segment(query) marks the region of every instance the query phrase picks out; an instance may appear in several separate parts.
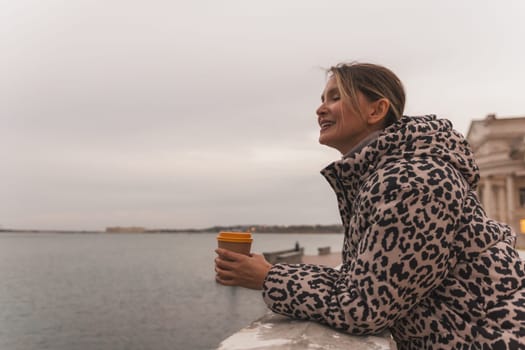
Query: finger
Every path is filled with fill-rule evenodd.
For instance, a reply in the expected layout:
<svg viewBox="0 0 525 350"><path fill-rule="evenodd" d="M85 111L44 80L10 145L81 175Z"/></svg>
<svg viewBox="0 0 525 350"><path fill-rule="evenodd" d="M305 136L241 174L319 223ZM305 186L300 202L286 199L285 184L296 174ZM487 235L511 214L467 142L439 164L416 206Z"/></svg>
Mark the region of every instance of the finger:
<svg viewBox="0 0 525 350"><path fill-rule="evenodd" d="M215 268L216 275L219 275L223 277L227 275L229 271L230 270L223 269L217 266Z"/></svg>
<svg viewBox="0 0 525 350"><path fill-rule="evenodd" d="M216 267L215 269L216 275L225 280L231 280L235 278L235 273L229 270L226 270L219 267Z"/></svg>
<svg viewBox="0 0 525 350"><path fill-rule="evenodd" d="M233 261L243 260L243 259L247 258L247 256L243 254L238 253L228 250L220 248L216 248L216 253L223 259Z"/></svg>
<svg viewBox="0 0 525 350"><path fill-rule="evenodd" d="M228 286L232 286L236 285L231 281L222 279L220 277L216 277L216 282L223 285Z"/></svg>
<svg viewBox="0 0 525 350"><path fill-rule="evenodd" d="M236 285L235 280L231 278L226 277L219 274L217 274L215 278L216 282L220 283L221 284L229 286L233 286Z"/></svg>
<svg viewBox="0 0 525 350"><path fill-rule="evenodd" d="M220 258L230 260L234 260L238 254L232 251L225 249L221 248L217 248L216 251L216 252Z"/></svg>
<svg viewBox="0 0 525 350"><path fill-rule="evenodd" d="M215 259L215 265L220 268L224 270L231 270L234 268L233 264L229 261L223 259L219 257Z"/></svg>
<svg viewBox="0 0 525 350"><path fill-rule="evenodd" d="M235 280L236 279L230 276L227 276L223 274L219 273L217 273L216 276L216 278L220 279L221 281L225 281L231 283L233 283Z"/></svg>

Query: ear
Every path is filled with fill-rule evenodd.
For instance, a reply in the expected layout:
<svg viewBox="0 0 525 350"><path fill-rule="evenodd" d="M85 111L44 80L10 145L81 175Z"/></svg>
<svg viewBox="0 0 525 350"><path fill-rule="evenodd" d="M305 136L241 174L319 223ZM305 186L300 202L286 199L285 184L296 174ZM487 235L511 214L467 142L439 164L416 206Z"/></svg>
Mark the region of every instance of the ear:
<svg viewBox="0 0 525 350"><path fill-rule="evenodd" d="M385 98L381 98L376 101L370 103L369 108L368 119L368 123L374 125L382 122L385 118L389 110L390 106L390 101Z"/></svg>

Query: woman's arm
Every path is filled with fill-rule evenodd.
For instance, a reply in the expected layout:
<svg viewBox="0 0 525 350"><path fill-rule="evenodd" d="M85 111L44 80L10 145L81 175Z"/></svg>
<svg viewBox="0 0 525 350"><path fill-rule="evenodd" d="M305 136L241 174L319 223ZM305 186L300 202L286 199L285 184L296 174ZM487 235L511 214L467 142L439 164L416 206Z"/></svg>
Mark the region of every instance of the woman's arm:
<svg viewBox="0 0 525 350"><path fill-rule="evenodd" d="M460 175L454 172L446 174L442 171L435 174L434 178L423 185L405 183L399 184L399 173L391 177L383 177L377 181L377 189L371 188L361 206L371 206L363 221L352 221L354 230L363 230L355 259L344 264L341 271L319 266L278 264L272 267L265 281L263 293L264 300L273 311L300 319L312 319L355 334L372 334L382 331L400 317L406 315L413 306L427 296L430 291L442 282L448 273L456 219L459 217L462 191L451 191L461 180L451 178Z"/></svg>

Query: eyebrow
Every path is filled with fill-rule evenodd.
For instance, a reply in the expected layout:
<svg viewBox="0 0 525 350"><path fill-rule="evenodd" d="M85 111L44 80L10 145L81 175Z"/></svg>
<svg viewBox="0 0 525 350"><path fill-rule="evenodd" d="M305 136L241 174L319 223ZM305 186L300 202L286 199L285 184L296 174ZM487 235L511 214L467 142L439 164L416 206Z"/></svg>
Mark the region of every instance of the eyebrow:
<svg viewBox="0 0 525 350"><path fill-rule="evenodd" d="M334 92L339 93L339 89L336 87L334 87L332 88L326 92L326 95L330 95L334 93ZM323 93L321 96L321 101L324 102L324 98L325 94Z"/></svg>

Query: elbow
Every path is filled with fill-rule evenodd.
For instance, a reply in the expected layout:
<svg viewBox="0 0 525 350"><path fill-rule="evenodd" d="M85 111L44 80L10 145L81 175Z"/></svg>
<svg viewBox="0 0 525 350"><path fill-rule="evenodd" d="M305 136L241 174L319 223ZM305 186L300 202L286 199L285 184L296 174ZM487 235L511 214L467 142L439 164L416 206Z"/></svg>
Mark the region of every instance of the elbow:
<svg viewBox="0 0 525 350"><path fill-rule="evenodd" d="M390 324L386 319L382 321L370 322L364 322L354 323L344 331L350 334L357 335L376 335L381 333L390 327Z"/></svg>
<svg viewBox="0 0 525 350"><path fill-rule="evenodd" d="M379 310L369 307L361 308L360 313L350 310L346 312L344 321L347 326L344 330L349 333L357 335L372 335L379 334L391 327L395 321L395 314L392 312L388 312L385 310Z"/></svg>

